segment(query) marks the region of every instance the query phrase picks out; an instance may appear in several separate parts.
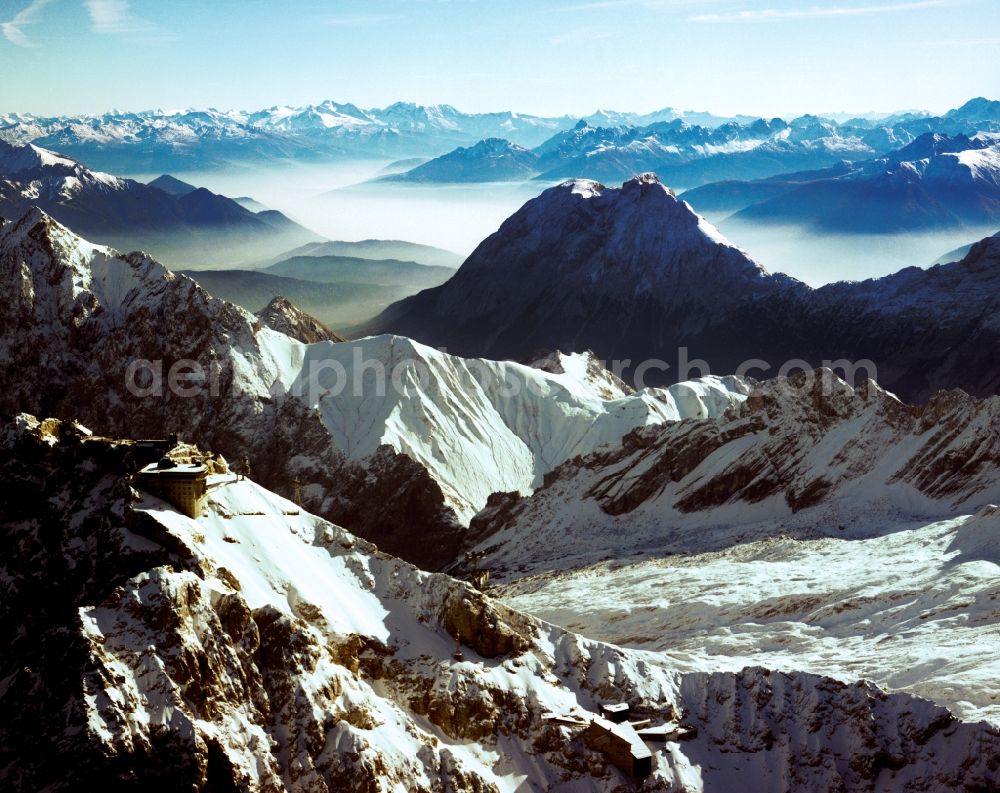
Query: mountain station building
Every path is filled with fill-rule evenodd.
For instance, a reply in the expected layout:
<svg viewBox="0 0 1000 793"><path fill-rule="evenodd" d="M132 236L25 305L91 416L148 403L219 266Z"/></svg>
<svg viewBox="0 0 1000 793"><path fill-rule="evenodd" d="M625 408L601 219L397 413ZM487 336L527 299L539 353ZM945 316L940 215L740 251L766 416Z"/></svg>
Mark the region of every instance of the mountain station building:
<svg viewBox="0 0 1000 793"><path fill-rule="evenodd" d="M192 518L196 518L200 516L207 502L207 466L200 464L178 464L165 456L157 462L146 466L139 471L137 479L140 487L150 493L166 500L180 511Z"/></svg>

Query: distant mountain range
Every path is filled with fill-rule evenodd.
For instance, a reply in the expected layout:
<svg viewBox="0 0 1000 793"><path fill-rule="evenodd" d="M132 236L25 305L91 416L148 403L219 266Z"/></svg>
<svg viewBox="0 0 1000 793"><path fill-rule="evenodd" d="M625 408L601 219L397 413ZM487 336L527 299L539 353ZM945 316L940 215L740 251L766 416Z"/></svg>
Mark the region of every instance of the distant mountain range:
<svg viewBox="0 0 1000 793"><path fill-rule="evenodd" d="M213 294L251 311L257 311L274 298L281 296L314 315L326 325L339 329L348 329L372 318L391 304L425 288L442 284L456 272L453 268L419 264L407 261L327 255L296 255L259 270L244 269L180 271L196 280ZM327 244L337 249L350 249L351 243L322 243L311 250L323 250ZM379 249L376 245L364 246L370 253ZM404 243L396 243L396 249L405 249Z"/></svg>
<svg viewBox="0 0 1000 793"><path fill-rule="evenodd" d="M367 239L359 241L332 241L308 243L277 257L261 262L265 267L290 258L307 256L314 257L336 256L375 260L393 260L411 262L434 267L457 268L464 259L459 254L432 246L400 240Z"/></svg>
<svg viewBox="0 0 1000 793"><path fill-rule="evenodd" d="M379 181L424 182L478 182L530 180L537 172L538 155L530 150L499 138L489 138L467 148L462 147L402 173L381 177Z"/></svg>
<svg viewBox="0 0 1000 793"><path fill-rule="evenodd" d="M91 170L79 162L31 144L11 145L0 141L0 215L17 218L31 206L38 206L58 220L70 225L99 242L132 249L142 248L152 250L169 261L216 258L216 264L235 263L271 250L275 252L321 238L276 211L252 212L231 199L184 183L166 174L149 185Z"/></svg>
<svg viewBox="0 0 1000 793"><path fill-rule="evenodd" d="M414 262L389 259L380 260L342 256L315 256L306 255L292 257L265 268L265 273L324 283L347 282L425 287L439 285L455 274L454 268L418 264Z"/></svg>
<svg viewBox="0 0 1000 793"><path fill-rule="evenodd" d="M426 106L398 102L385 108L364 110L350 104L327 101L304 107L274 107L253 112L205 110L174 112L109 113L96 116L48 117L14 114L0 116L0 139L19 144L31 142L63 152L108 170L134 172L194 170L237 162L272 160L315 161L346 156L381 157L434 156L462 144L501 134L525 145L535 145L574 123L574 118L545 118L508 112L467 114L446 105Z"/></svg>
<svg viewBox="0 0 1000 793"><path fill-rule="evenodd" d="M375 316L388 305L416 292L418 288L360 283L324 283L296 278L277 276L263 271L240 269L221 269L217 270L182 270L178 272L193 279L212 294L252 312L260 311L272 300L280 296L312 315L325 325L338 331L344 331Z"/></svg>
<svg viewBox="0 0 1000 793"><path fill-rule="evenodd" d="M682 197L702 212L733 213L733 219L755 222L796 223L834 232L895 233L902 231L996 224L1000 219L1000 134L980 134L970 137L927 133L904 147L885 156L857 164L843 163L826 170L790 174L757 181L725 181L686 191Z"/></svg>
<svg viewBox="0 0 1000 793"><path fill-rule="evenodd" d="M962 261L925 270L913 267L879 280L834 284L815 290L787 276L769 274L649 174L614 190L592 181L574 181L549 189L525 205L484 241L447 283L398 302L361 329L367 333L399 333L458 354L520 359L540 349L592 349L603 361L626 361L630 374L645 361L662 362L645 371L646 384L685 379L681 358L706 360L715 373L731 373L749 359L761 359L773 367L762 376L771 377L784 362L797 358L815 366L826 360L874 361L880 382L907 400L923 400L942 387L959 387L979 396L1000 391L1000 370L992 351L1000 340L1000 239L980 241Z"/></svg>
<svg viewBox="0 0 1000 793"><path fill-rule="evenodd" d="M814 116L803 116L786 123L783 119L745 119L708 126L689 123L688 119L641 119L642 124L626 123L617 113L578 122L572 129L560 131L530 151L501 139L484 140L472 147L462 147L388 179L392 181L429 182L482 182L534 178L551 181L580 177L618 182L640 172L655 171L674 185L693 186L724 179L755 179L798 170L831 167L843 160L869 160L911 143L929 133L962 135L984 130L1000 131L1000 114L988 100L975 100L941 118L909 115L875 121L854 118L841 123Z"/></svg>
<svg viewBox="0 0 1000 793"><path fill-rule="evenodd" d="M18 114L0 115L0 139L15 144L33 143L65 153L110 172L166 172L275 160L312 162L341 157L433 157L491 138L502 138L521 147L535 148L551 142L546 151L550 156L540 172L546 177L583 177L618 180L643 170L656 169L673 183L691 186L724 178L759 178L785 171L831 165L839 156L872 157L903 145L926 132L957 134L996 129L1000 116L993 101L977 98L941 117L909 113L876 118L855 118L841 122L807 115L789 122L665 109L645 114L600 111L585 117L543 117L507 112L465 114L450 106L397 103L381 109L362 109L353 104L328 101L304 107L274 107L254 112L205 110L114 113L92 116L40 117ZM688 164L707 157L714 164L699 168ZM593 129L582 142L575 126ZM593 160L581 160L580 145L592 154Z"/></svg>

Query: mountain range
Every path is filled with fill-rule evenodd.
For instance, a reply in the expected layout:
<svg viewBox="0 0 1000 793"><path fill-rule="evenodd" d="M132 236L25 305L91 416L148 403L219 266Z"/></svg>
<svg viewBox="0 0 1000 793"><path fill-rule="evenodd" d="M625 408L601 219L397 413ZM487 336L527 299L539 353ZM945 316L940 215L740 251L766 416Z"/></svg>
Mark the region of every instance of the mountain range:
<svg viewBox="0 0 1000 793"><path fill-rule="evenodd" d="M254 111L119 112L79 117L0 116L0 564L0 789L54 793L180 790L204 793L983 793L1000 790L1000 180L1000 102L979 98L944 114L756 119L671 110L547 117L399 103L375 110L337 102ZM329 187L299 177L361 162L381 178L343 195L341 224L358 223L369 199L430 218L422 199L519 195L536 178L539 191L468 256L398 240L326 241L248 195L230 199L176 177L200 167L236 167L256 176L284 162L286 196ZM805 226L803 255L819 260L821 232L910 234L945 227L960 251L875 279L814 287L767 269L699 213L747 224ZM604 61L577 44L566 52L583 79ZM42 2L2 26L11 42ZM102 172L162 174L146 184ZM436 191L448 181L489 184Z"/></svg>
<svg viewBox="0 0 1000 793"><path fill-rule="evenodd" d="M211 295L190 278L173 274L144 254L123 255L84 241L36 208L0 227L0 283L15 299L0 322L0 357L7 373L20 372L0 402L0 414L28 405L39 414L72 416L102 432L158 438L183 426L186 436L233 459L251 458L258 480L284 492L300 477L308 503L318 512L431 568L452 560L465 525L494 491L530 491L554 465L649 423L720 413L747 389L739 378L710 378L698 384L633 393L585 354L568 359L546 358L543 366L462 359L395 336L372 337L344 344L322 341L310 345L271 329L266 311L257 316ZM202 371L181 377L182 388L151 398L147 390L180 361L197 361ZM408 532L419 529L429 540L415 548ZM302 328L302 317L289 317L283 324Z"/></svg>
<svg viewBox="0 0 1000 793"><path fill-rule="evenodd" d="M990 395L1000 390L1000 373L990 352L1000 330L997 322L1000 248L995 237L981 241L960 261L924 270L914 267L883 278L854 283L838 283L815 289L781 274L772 275L722 235L649 173L626 182L619 190L581 179L548 189L522 207L476 249L449 282L400 301L361 329L369 333L397 333L464 355L520 359L539 349L591 349L605 362L621 361L633 378L642 366L645 383L662 384L689 377L686 364L697 359L716 372L750 371L740 366L753 363L755 375L773 376L786 361L810 367L829 361L867 362L884 386L910 401L924 401L941 388L960 387L975 395Z"/></svg>
<svg viewBox="0 0 1000 793"><path fill-rule="evenodd" d="M163 176L151 185L91 170L79 162L31 144L17 146L0 141L0 215L18 217L33 205L101 242L128 248L148 248L173 261L212 256L219 264L234 263L272 251L276 252L321 238L274 210L254 213L228 198Z"/></svg>
<svg viewBox="0 0 1000 793"><path fill-rule="evenodd" d="M441 284L454 273L453 269L392 260L361 259L337 256L298 256L258 270L241 269L185 270L178 271L195 280L215 295L251 311L256 311L277 296L285 297L331 327L347 330L370 320L391 304L415 293L428 286Z"/></svg>
<svg viewBox="0 0 1000 793"><path fill-rule="evenodd" d="M500 139L485 140L471 147L462 147L388 179L392 181L431 182L482 182L533 178L549 181L583 177L599 180L618 181L644 171L655 171L674 184L691 187L717 181L757 179L803 170L837 166L842 160L869 160L905 146L925 135L974 135L979 131L1000 131L1000 119L986 100L974 101L940 118L905 116L883 120L878 124L865 119L852 119L839 123L815 116L801 116L787 122L779 118L731 120L721 124L703 126L679 119L610 124L616 116L581 121L529 150Z"/></svg>
<svg viewBox="0 0 1000 793"><path fill-rule="evenodd" d="M731 219L755 223L794 223L829 232L883 234L953 227L995 225L1000 221L1000 135L951 136L929 132L899 150L873 160L856 164L844 163L827 170L788 174L757 181L726 181L689 190L681 196L701 211L733 214Z"/></svg>
<svg viewBox="0 0 1000 793"><path fill-rule="evenodd" d="M506 602L562 626L624 646L675 654L683 666L739 670L753 662L844 676L859 676L934 699L969 718L999 718L993 644L966 633L966 624L989 625L996 620L996 565L1000 563L998 439L993 429L1000 417L1000 397L979 401L960 391L939 391L926 405L908 406L870 382L852 388L827 369L761 383L721 417L639 428L618 444L562 464L531 496L497 495L469 526L478 565L487 568ZM948 656L933 659L936 648L947 646Z"/></svg>
<svg viewBox="0 0 1000 793"><path fill-rule="evenodd" d="M308 256L333 257L347 257L380 261L391 260L416 263L428 266L455 269L463 262L463 257L453 252L432 246L397 240L368 239L357 241L343 241L339 240L309 243L287 252L280 256L270 258L259 263L260 267L266 267L291 258Z"/></svg>
<svg viewBox="0 0 1000 793"><path fill-rule="evenodd" d="M421 264L411 261L402 261L394 259L375 259L336 255L319 255L314 252L309 254L293 256L263 268L265 273L324 283L344 282L382 284L420 287L440 285L454 274L455 268Z"/></svg>
<svg viewBox="0 0 1000 793"><path fill-rule="evenodd" d="M179 271L198 281L213 294L255 312L278 295L286 298L332 327L348 329L369 320L391 304L424 288L441 284L454 274L454 267L429 262L461 262L460 257L442 249L400 241L367 240L358 242L335 241L310 243L288 252L273 263L265 261L259 269L241 269L185 270ZM385 258L392 254L417 257L425 262Z"/></svg>
<svg viewBox="0 0 1000 793"><path fill-rule="evenodd" d="M440 154L455 145L499 135L533 146L574 121L568 118L545 118L508 112L467 114L446 105L424 106L400 102L381 109L363 110L351 104L326 101L319 104L295 108L280 105L253 112L212 110L160 111L46 118L17 114L0 116L0 139L17 144L31 143L59 150L104 169L127 172L190 171L240 162L245 163L272 160L321 161L343 156L392 157Z"/></svg>
<svg viewBox="0 0 1000 793"><path fill-rule="evenodd" d="M0 283L10 302L0 321L2 510L0 626L12 640L1 661L0 778L20 788L163 786L263 790L379 788L501 791L529 783L548 790L697 789L721 792L750 777L761 790L888 791L994 789L998 784L996 620L998 402L954 390L914 399L943 380L995 394L997 238L979 241L961 262L816 290L763 269L648 173L613 190L582 179L546 191L515 214L444 284L404 301L395 314L443 334L449 317L457 344L532 349L517 361L462 357L395 334L343 342L284 299L252 315L139 253L125 255L86 241L35 207L0 225ZM633 389L594 352L565 352L602 336L614 343L663 345L717 338L720 355L737 355L763 339L777 352L806 342L830 357L881 345L878 376L921 404L909 405L871 381L849 384L823 368L758 383L743 375L705 376L666 388ZM204 513L191 519L128 479L140 449L132 439L174 433L187 440L169 453L176 463L209 460ZM637 740L651 757L648 780L632 782L583 731L602 705L624 702L637 729L665 724L660 740ZM429 569L491 573L490 593L389 556L389 551ZM224 459L250 461L250 478L235 477ZM156 392L156 360L175 387Z"/></svg>
<svg viewBox="0 0 1000 793"><path fill-rule="evenodd" d="M377 181L431 183L514 181L530 179L537 173L538 155L533 151L500 138L488 138L468 147L462 147L401 173L380 177Z"/></svg>
<svg viewBox="0 0 1000 793"><path fill-rule="evenodd" d="M646 114L600 111L585 117L541 117L509 112L466 114L446 105L425 106L399 102L381 109L362 109L352 104L329 101L303 107L278 106L258 111L191 110L178 112L155 111L47 118L21 114L0 115L0 139L15 144L33 143L65 153L108 171L131 173L186 171L229 164L281 160L315 162L340 157L433 157L495 137L528 148L546 146L561 153L543 171L547 178L581 177L618 180L645 170L656 170L675 183L692 186L725 178L757 178L792 170L831 165L847 151L873 156L904 145L927 131L953 134L997 130L996 103L978 97L940 117L910 113L873 118L853 118L840 122L808 115L789 122L678 111L669 108ZM594 170L579 170L582 145L592 152ZM597 132L582 136L572 128L580 122ZM708 164L696 164L706 154Z"/></svg>

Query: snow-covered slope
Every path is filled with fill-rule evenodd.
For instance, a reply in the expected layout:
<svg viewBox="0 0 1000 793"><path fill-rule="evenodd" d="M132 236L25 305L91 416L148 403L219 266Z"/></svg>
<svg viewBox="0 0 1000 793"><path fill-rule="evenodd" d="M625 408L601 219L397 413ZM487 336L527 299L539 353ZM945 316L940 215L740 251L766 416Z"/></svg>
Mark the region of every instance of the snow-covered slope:
<svg viewBox="0 0 1000 793"><path fill-rule="evenodd" d="M491 493L501 491L530 492L553 467L570 458L620 440L632 428L697 416L714 415L740 402L749 389L737 378L715 378L632 394L607 394L603 380L591 380L588 357L569 355L570 366L557 375L515 363L450 356L400 336L378 336L339 345L317 345L288 352L294 367L278 376L291 392L300 393L316 405L336 448L355 460L364 460L385 443L423 465L441 485L448 502L465 522L483 506Z"/></svg>
<svg viewBox="0 0 1000 793"><path fill-rule="evenodd" d="M30 197L27 193L34 193L37 198L43 193L54 193L66 198L81 192L101 188L114 191L126 189L131 183L108 174L88 170L78 162L34 145L14 146L0 141L0 176L11 182L23 182L21 192L24 197ZM11 185L5 185L5 196L12 201Z"/></svg>
<svg viewBox="0 0 1000 793"><path fill-rule="evenodd" d="M940 393L922 408L908 407L870 382L853 389L826 369L758 384L746 400L720 417L635 430L618 446L564 464L547 477L545 486L529 498L493 505L474 520L472 527L494 568L510 574L565 569L612 557L720 550L756 537L788 533L797 536L865 536L901 520L948 517L1000 500L1000 442L994 429L1000 419L1000 397L979 401L959 391Z"/></svg>
<svg viewBox="0 0 1000 793"><path fill-rule="evenodd" d="M555 373L514 363L461 359L397 336L372 337L349 343L305 344L264 326L255 315L212 297L186 276L176 276L142 254L121 255L83 241L36 209L0 229L0 282L13 300L0 324L0 359L13 378L2 403L10 410L46 408L48 413L76 416L100 431L153 434L179 430L216 451L253 458L265 482L284 489L299 475L316 510L346 520L342 500L357 497L341 469L345 463L357 463L363 471L388 445L390 457L433 477L435 488L418 478L409 484L418 500L441 498L466 522L496 491L530 492L556 464L618 440L633 428L695 416L715 415L745 398L746 383L734 378L710 378L693 384L629 394L612 389L591 356L564 356L562 371ZM128 369L134 360L159 362L162 398L129 387L129 383L148 384ZM201 366L200 380L181 376L180 388L168 389L170 365L182 358ZM449 561L449 547L435 545L435 529L427 527L428 541L419 560ZM413 507L402 497L393 504L404 512Z"/></svg>
<svg viewBox="0 0 1000 793"><path fill-rule="evenodd" d="M823 539L796 539L785 535L733 545L720 551L606 562L558 574L525 577L495 593L516 608L590 637L628 647L662 651L681 669L738 671L747 665L814 672L842 680L869 679L890 690L907 691L944 705L966 718L1000 722L1000 585L998 577L1000 525L995 507L934 523L880 513L867 523L879 536L859 537L854 523L839 529L841 518L832 510L813 518Z"/></svg>
<svg viewBox="0 0 1000 793"><path fill-rule="evenodd" d="M1000 639L998 510L1000 498L999 398L977 401L960 392L942 392L923 408L909 408L876 387L855 390L834 379L809 384L803 378L759 384L744 403L721 418L636 430L619 449L568 462L547 477L545 486L528 499L496 499L472 522L471 531L498 591L515 607L595 639L668 653L682 669L737 671L747 664L820 673L848 681L861 677L934 700L972 718L1000 719L996 673Z"/></svg>
<svg viewBox="0 0 1000 793"><path fill-rule="evenodd" d="M138 785L163 789L275 791L617 791L634 785L579 738L580 729L552 723L545 713L592 714L602 702L628 700L636 717L682 720L696 731L691 741L650 744L654 766L642 789L729 792L737 779L747 791L903 791L989 789L1000 783L996 762L1000 746L995 728L960 721L927 701L811 675L777 673L758 667L736 673L680 674L659 654L621 650L537 622L444 575L423 573L246 480L223 474L211 477L207 512L195 521L130 488L119 475L130 448L99 439L58 445L59 425L22 415L2 433L0 469L5 477L42 494L30 517L8 487L0 494L5 595L0 612L10 642L0 660L0 783L16 789L115 789Z"/></svg>

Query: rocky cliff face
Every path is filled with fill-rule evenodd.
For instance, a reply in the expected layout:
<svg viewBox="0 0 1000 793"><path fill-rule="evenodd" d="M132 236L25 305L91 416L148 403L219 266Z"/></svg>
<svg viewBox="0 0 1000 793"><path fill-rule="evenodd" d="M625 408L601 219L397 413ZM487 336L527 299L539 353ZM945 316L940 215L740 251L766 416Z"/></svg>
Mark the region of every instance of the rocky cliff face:
<svg viewBox="0 0 1000 793"><path fill-rule="evenodd" d="M394 304L366 327L369 332L395 332L463 354L524 359L540 349L591 349L605 361L628 361L626 380L635 377L640 363L661 360L671 367L646 369L644 385L689 378L682 361L704 360L715 374L735 373L743 363L759 364L750 373L762 379L776 376L787 361L804 360L812 367L835 361L864 362L884 386L908 401L924 401L941 388L960 387L980 397L1000 391L1000 373L990 354L1000 335L994 319L1000 309L1000 246L985 240L962 261L925 270L911 268L881 279L832 285L815 290L782 275L770 275L649 174L612 189L590 182L569 182L548 190L525 205L479 246L449 282Z"/></svg>
<svg viewBox="0 0 1000 793"><path fill-rule="evenodd" d="M991 789L999 784L1000 737L992 726L962 722L926 701L814 676L749 669L739 674L676 674L659 658L589 641L520 615L448 576L423 573L251 483L223 475L211 477L208 509L194 521L128 484L130 445L107 439L73 439L57 423L20 415L0 436L0 472L15 488L3 488L0 624L11 641L0 661L0 784L13 789L161 789L279 791L498 791L521 785L532 790L614 791L630 784L602 755L585 747L574 730L543 719L545 711L586 714L603 701L629 700L638 716L679 717L698 731L693 741L654 746L654 770L641 789L725 791L737 776L763 791L905 791Z"/></svg>

